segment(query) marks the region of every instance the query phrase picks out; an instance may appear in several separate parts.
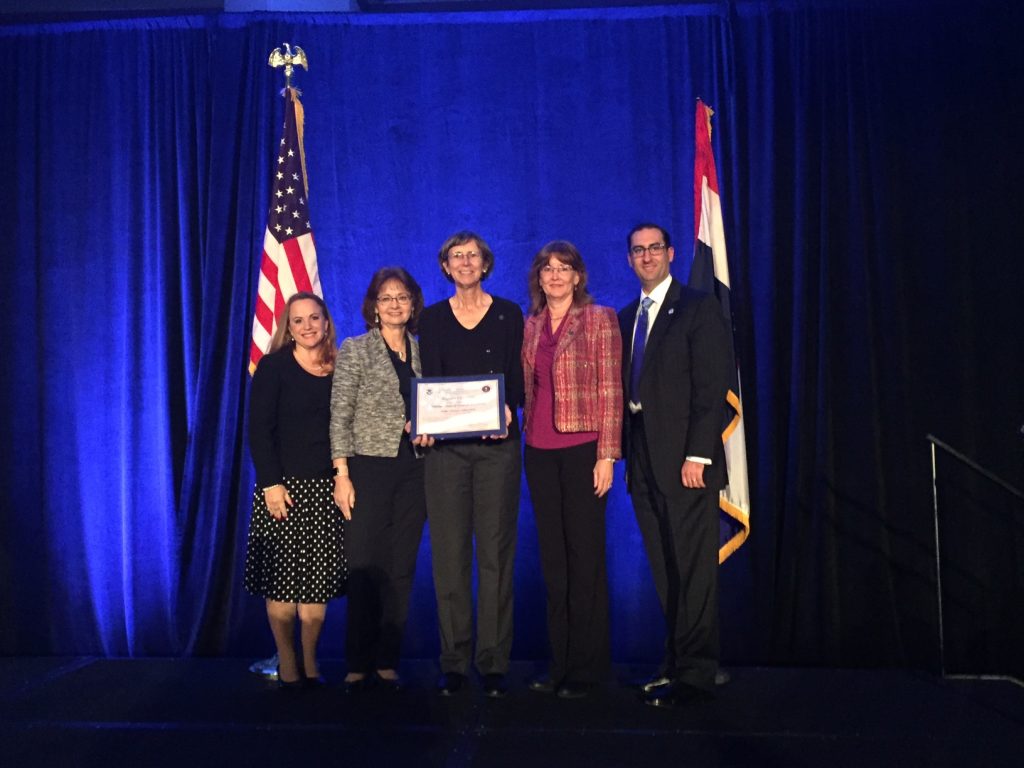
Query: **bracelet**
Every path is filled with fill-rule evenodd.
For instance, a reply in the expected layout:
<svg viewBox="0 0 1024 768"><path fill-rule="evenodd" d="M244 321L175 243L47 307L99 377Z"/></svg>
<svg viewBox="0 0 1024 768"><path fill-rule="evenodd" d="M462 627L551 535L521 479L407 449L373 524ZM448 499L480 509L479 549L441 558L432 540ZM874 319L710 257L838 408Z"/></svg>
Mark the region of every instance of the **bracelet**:
<svg viewBox="0 0 1024 768"><path fill-rule="evenodd" d="M608 457L606 457L602 460L610 462L614 464L616 460L616 459Z"/></svg>
<svg viewBox="0 0 1024 768"><path fill-rule="evenodd" d="M280 487L284 484L280 483L277 483L270 486L265 487L261 489L264 493L272 489L278 487Z"/></svg>
<svg viewBox="0 0 1024 768"><path fill-rule="evenodd" d="M333 475L335 478L340 477L349 477L348 467L337 467L337 466L333 468Z"/></svg>

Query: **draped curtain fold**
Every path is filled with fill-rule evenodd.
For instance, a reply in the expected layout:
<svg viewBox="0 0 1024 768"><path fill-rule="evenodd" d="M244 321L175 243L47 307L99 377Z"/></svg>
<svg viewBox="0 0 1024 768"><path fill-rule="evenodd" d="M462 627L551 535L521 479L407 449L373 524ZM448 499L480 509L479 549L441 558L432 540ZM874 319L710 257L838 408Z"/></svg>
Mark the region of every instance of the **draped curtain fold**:
<svg viewBox="0 0 1024 768"><path fill-rule="evenodd" d="M259 601L244 594L240 577L253 477L246 445L247 347L275 146L282 118L280 73L265 66L268 52L286 40L307 50L311 69L296 76L304 100L311 217L326 298L343 337L362 331L358 308L372 270L393 262L409 267L432 302L451 290L437 269L436 248L456 228L477 228L498 256L487 289L525 304L527 264L547 239L568 238L581 248L598 302L623 307L638 290L625 258L625 233L639 219L669 226L677 249L673 272L685 282L692 246L693 107L698 96L711 106L732 274L737 347L742 369L753 508L751 539L721 570L725 659L745 663L925 665L936 659L930 482L924 433L935 431L1020 485L1024 451L1014 432L1024 416L1021 292L1022 73L1020 9L1003 3L834 3L795 0L575 11L373 15L229 14L0 27L0 61L10 78L0 199L7 237L0 288L7 350L0 371L0 442L8 479L0 523L0 652L124 655L261 652L271 647ZM614 653L622 661L659 657L662 622L620 470L608 510ZM516 656L544 656L543 591L529 499L524 488L516 578ZM1006 589L983 609L1018 638L1023 627L1004 601L1021 596L1021 533L1012 511L989 531L1002 542L964 557ZM437 651L427 542L418 569L406 653L427 658ZM332 610L324 651L340 654L344 610ZM971 650L994 664L1004 649Z"/></svg>

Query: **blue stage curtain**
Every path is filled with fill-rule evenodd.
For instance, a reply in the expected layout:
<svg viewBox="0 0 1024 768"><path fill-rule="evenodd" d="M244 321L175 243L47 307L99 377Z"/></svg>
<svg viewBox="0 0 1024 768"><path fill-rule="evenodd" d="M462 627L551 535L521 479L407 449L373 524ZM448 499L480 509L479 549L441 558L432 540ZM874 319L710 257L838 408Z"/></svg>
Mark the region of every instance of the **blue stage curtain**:
<svg viewBox="0 0 1024 768"><path fill-rule="evenodd" d="M286 40L307 50L311 69L296 76L305 104L310 207L325 295L343 336L362 331L358 307L371 272L387 262L409 267L433 302L451 291L437 268L436 249L450 232L470 226L487 238L498 257L488 289L526 305L525 272L535 250L552 238L573 240L589 264L591 288L600 303L623 307L638 289L626 262L625 232L640 219L664 222L675 236L677 277L685 281L693 242L693 109L698 96L717 111L712 125L731 262L753 497L752 539L722 568L724 658L740 663L927 664L934 660L935 635L926 432L934 431L1019 483L1022 451L1013 432L1024 416L1020 241L1022 16L1014 4L795 0L576 11L374 15L230 14L12 26L0 29L0 61L8 78L0 201L6 232L0 295L7 348L0 371L0 437L6 480L0 534L0 652L124 655L264 652L271 648L260 601L242 592L241 570L253 477L245 440L248 343L275 145L281 129L281 74L265 66L269 51ZM614 656L620 660L657 660L664 629L619 467L608 513ZM515 656L544 657L543 592L530 504L524 487L517 566ZM427 541L419 563L406 651L426 658L438 652ZM1005 556L986 553L975 562L1020 595L1022 574ZM344 602L331 611L323 650L340 654ZM986 617L1007 614L1005 598L992 597Z"/></svg>

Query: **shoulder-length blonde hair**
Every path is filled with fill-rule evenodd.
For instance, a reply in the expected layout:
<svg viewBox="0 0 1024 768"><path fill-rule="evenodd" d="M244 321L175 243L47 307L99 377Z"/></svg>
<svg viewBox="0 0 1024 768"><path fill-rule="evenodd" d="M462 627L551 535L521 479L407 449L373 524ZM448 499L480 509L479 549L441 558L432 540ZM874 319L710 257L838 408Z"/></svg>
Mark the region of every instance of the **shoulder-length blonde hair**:
<svg viewBox="0 0 1024 768"><path fill-rule="evenodd" d="M546 306L547 300L540 283L541 270L550 262L551 257L555 257L561 263L571 267L579 277L579 281L574 290L573 301L574 306L583 306L592 303L593 299L587 289L587 270L581 255L573 244L564 240L555 240L546 244L537 252L528 274L528 289L531 301L530 314L535 315L540 314Z"/></svg>
<svg viewBox="0 0 1024 768"><path fill-rule="evenodd" d="M286 345L295 343L289 328L290 311L293 304L298 301L308 299L317 303L321 309L326 323L325 334L318 347L319 357L318 362L328 369L333 369L337 353L336 331L328 309L323 299L314 293L304 291L293 294L287 301L278 321L268 352L274 352Z"/></svg>

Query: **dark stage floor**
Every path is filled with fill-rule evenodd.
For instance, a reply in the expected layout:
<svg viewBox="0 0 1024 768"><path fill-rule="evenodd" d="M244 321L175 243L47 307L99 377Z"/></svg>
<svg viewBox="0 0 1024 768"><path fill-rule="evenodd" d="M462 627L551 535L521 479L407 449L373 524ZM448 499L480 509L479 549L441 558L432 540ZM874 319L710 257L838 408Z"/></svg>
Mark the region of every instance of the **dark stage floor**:
<svg viewBox="0 0 1024 768"><path fill-rule="evenodd" d="M513 688L505 700L486 700L477 687L445 700L431 690L437 667L431 662L411 662L402 669L413 688L398 694L377 690L346 696L337 684L316 691L277 691L246 671L250 659L113 660L85 658L2 658L0 668L0 766L236 766L275 765L416 766L732 766L1024 766L1024 688L1003 681L947 681L915 672L737 668L714 702L688 709L664 711L642 706L626 683L650 670L617 666L618 681L582 700L564 700L526 690L525 681L535 672L532 664L516 664L509 678ZM340 680L342 664L326 662L323 670L334 681Z"/></svg>

